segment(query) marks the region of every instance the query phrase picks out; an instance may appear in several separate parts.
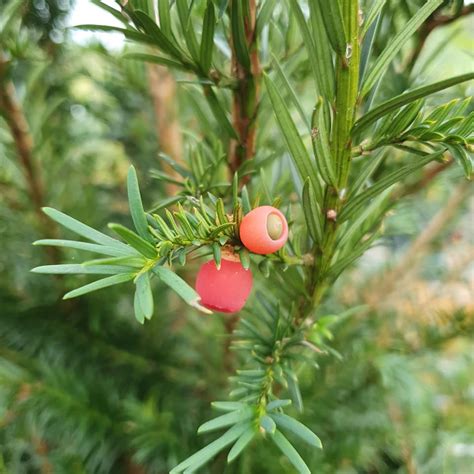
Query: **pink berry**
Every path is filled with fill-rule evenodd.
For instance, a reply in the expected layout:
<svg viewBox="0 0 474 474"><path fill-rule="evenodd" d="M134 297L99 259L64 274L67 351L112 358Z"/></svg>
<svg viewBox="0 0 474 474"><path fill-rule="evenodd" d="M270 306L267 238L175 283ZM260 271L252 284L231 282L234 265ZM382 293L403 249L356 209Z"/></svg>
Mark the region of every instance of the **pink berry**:
<svg viewBox="0 0 474 474"><path fill-rule="evenodd" d="M250 269L245 270L240 262L236 262L222 259L220 269L217 268L213 260L207 262L202 265L197 275L196 282L196 290L201 298L201 304L209 309L225 313L234 313L240 311L244 306L252 288L252 274Z"/></svg>
<svg viewBox="0 0 474 474"><path fill-rule="evenodd" d="M243 217L240 227L240 239L247 249L256 254L269 254L275 252L284 246L288 237L288 226L284 215L277 209L271 206L262 206L254 209Z"/></svg>

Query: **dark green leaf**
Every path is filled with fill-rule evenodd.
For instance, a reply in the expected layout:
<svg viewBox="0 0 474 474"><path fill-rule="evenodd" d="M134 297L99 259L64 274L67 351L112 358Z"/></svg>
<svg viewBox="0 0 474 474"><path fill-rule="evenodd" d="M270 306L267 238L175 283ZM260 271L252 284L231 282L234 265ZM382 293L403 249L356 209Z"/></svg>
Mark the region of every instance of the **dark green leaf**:
<svg viewBox="0 0 474 474"><path fill-rule="evenodd" d="M181 61L184 59L182 52L165 36L158 25L144 12L140 10L134 10L134 14L141 24L147 35L153 39L155 44L163 51L168 54Z"/></svg>
<svg viewBox="0 0 474 474"><path fill-rule="evenodd" d="M462 167L464 171L466 178L471 179L473 172L473 161L471 157L463 146L459 145L454 145L446 144L447 147L455 159Z"/></svg>
<svg viewBox="0 0 474 474"><path fill-rule="evenodd" d="M310 10L310 18L312 26L313 40L315 51L317 72L318 88L319 94L329 101L333 100L334 94L334 87L335 83L334 68L331 51L327 46L328 39L321 13L319 2L313 0L309 2Z"/></svg>
<svg viewBox="0 0 474 474"><path fill-rule="evenodd" d="M319 206L314 197L314 193L311 188L311 184L308 178L303 186L302 199L302 204L306 222L311 236L314 242L320 244L322 243L323 233L321 218L322 214Z"/></svg>
<svg viewBox="0 0 474 474"><path fill-rule="evenodd" d="M197 40L193 26L191 20L191 15L190 15L193 2L191 2L191 6L188 6L188 0L175 0L178 12L178 15L186 44L191 55L195 62L199 64L199 48Z"/></svg>
<svg viewBox="0 0 474 474"><path fill-rule="evenodd" d="M302 140L290 115L285 103L274 84L267 75L264 75L265 84L270 98L276 118L282 132L291 155L303 182L309 177L312 184L314 192L317 193L320 187L314 164L311 160L307 152Z"/></svg>
<svg viewBox="0 0 474 474"><path fill-rule="evenodd" d="M334 187L337 187L336 171L335 173L330 147L330 139L329 134L330 132L326 124L326 119L329 115L329 104L322 98L315 108L312 119L312 130L311 134L313 147L319 172L325 183Z"/></svg>
<svg viewBox="0 0 474 474"><path fill-rule="evenodd" d="M402 94L384 102L368 112L358 120L356 122L353 128L353 134L358 133L372 123L392 111L412 102L434 93L445 89L457 84L474 79L474 73L468 73L415 89L411 91Z"/></svg>
<svg viewBox="0 0 474 474"><path fill-rule="evenodd" d="M290 0L290 5L294 15L298 23L300 33L303 39L303 42L306 48L312 70L314 81L315 79L317 90L319 91L322 84L322 72L319 68L318 57L313 39L309 28L300 6L297 0ZM304 120L307 124L307 120L305 117Z"/></svg>
<svg viewBox="0 0 474 474"><path fill-rule="evenodd" d="M214 30L216 21L215 16L213 2L210 0L208 0L207 5L204 16L203 28L200 49L200 63L203 70L207 75L212 63L212 59L214 43Z"/></svg>
<svg viewBox="0 0 474 474"><path fill-rule="evenodd" d="M129 206L133 222L138 233L144 240L153 241L148 230L148 224L142 202L135 168L131 166L128 171L127 186Z"/></svg>
<svg viewBox="0 0 474 474"><path fill-rule="evenodd" d="M310 131L311 127L296 93L292 87L289 81L276 56L273 55L273 60L276 66L276 70L277 76L280 80L279 82L283 85L287 93L287 95L295 106L302 120L307 126ZM293 0L291 1L297 1Z"/></svg>
<svg viewBox="0 0 474 474"><path fill-rule="evenodd" d="M220 103L213 89L209 86L205 86L204 89L205 96L214 115L219 125L224 133L231 138L238 139L237 135L224 109Z"/></svg>
<svg viewBox="0 0 474 474"><path fill-rule="evenodd" d="M335 52L340 56L345 55L348 41L342 16L340 0L333 0L329 1L323 0L316 0L318 2L322 16L323 22L330 42Z"/></svg>
<svg viewBox="0 0 474 474"><path fill-rule="evenodd" d="M381 12L387 0L373 0L370 6L370 8L363 22L360 33L361 37L364 37L371 26L377 18Z"/></svg>
<svg viewBox="0 0 474 474"><path fill-rule="evenodd" d="M240 1L233 1L231 7L231 22L232 44L238 61L246 70L250 70L250 58L246 39L244 23L244 15L243 6L244 2Z"/></svg>

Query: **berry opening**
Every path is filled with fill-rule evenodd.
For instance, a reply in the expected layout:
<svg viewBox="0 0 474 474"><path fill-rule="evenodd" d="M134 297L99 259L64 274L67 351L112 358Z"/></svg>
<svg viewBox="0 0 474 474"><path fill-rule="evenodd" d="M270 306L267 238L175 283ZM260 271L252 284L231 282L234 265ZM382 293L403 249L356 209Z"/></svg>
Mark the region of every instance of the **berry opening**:
<svg viewBox="0 0 474 474"><path fill-rule="evenodd" d="M272 240L278 240L281 236L283 232L283 223L279 215L274 213L270 213L267 218L267 223L266 225L268 234Z"/></svg>

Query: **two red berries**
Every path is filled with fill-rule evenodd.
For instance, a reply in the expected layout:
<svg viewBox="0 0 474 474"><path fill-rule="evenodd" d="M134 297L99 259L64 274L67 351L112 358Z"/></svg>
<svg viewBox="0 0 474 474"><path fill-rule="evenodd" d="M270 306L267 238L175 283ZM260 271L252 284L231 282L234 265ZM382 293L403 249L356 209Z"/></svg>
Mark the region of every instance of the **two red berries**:
<svg viewBox="0 0 474 474"><path fill-rule="evenodd" d="M250 269L245 270L239 260L230 260L223 257L220 269L216 267L214 259L202 265L197 275L196 284L196 291L200 296L202 305L212 310L227 313L239 312L243 308L252 288L252 274ZM242 220L239 231L241 241L248 250L257 254L269 254L275 252L284 246L288 237L288 226L284 215L276 208L269 206L262 206L251 210Z"/></svg>

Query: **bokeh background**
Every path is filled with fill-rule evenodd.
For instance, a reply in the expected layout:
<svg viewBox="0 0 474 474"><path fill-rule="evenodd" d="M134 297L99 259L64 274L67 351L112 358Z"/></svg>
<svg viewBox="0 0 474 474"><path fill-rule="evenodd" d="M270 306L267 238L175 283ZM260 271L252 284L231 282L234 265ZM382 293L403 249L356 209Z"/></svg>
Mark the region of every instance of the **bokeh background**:
<svg viewBox="0 0 474 474"><path fill-rule="evenodd" d="M204 444L195 427L212 416L210 401L227 397L226 318L203 316L187 309L160 284L153 288L158 308L152 321L141 327L133 317L132 296L122 286L66 302L60 299L66 289L78 286L84 279L74 276L59 278L30 274L29 269L60 257L30 243L45 236L69 236L42 217L40 207L47 204L103 230L109 221L129 223L124 180L130 163L137 167L146 206L150 207L173 194L173 190L150 178L149 170L160 167L158 152L179 153L183 134L200 134L190 85L175 82L167 73L121 57L128 46L119 35L100 35L67 29L77 23L114 24L112 18L86 0L35 0L23 3L10 22L6 22L13 1L0 0L0 75L8 68L8 78L0 82L0 261L0 473L163 473ZM327 329L332 349L318 358L318 368L307 368L299 375L306 409L300 418L320 436L326 449L300 451L314 473L348 473L469 474L474 470L474 236L472 192L459 167L451 166L406 197L386 220L385 238L339 281L326 305L327 315L338 315ZM429 82L472 70L474 22L471 14L431 33L411 73L420 74ZM292 473L292 469L273 447L261 441L230 467L221 456L202 473ZM473 93L472 84L436 95L433 104ZM295 86L302 101L312 105L305 77ZM71 251L61 253L61 259L74 262L79 255ZM394 90L403 86L404 72L399 70ZM17 127L26 133L27 143L19 141ZM193 266L186 277L192 282Z"/></svg>

